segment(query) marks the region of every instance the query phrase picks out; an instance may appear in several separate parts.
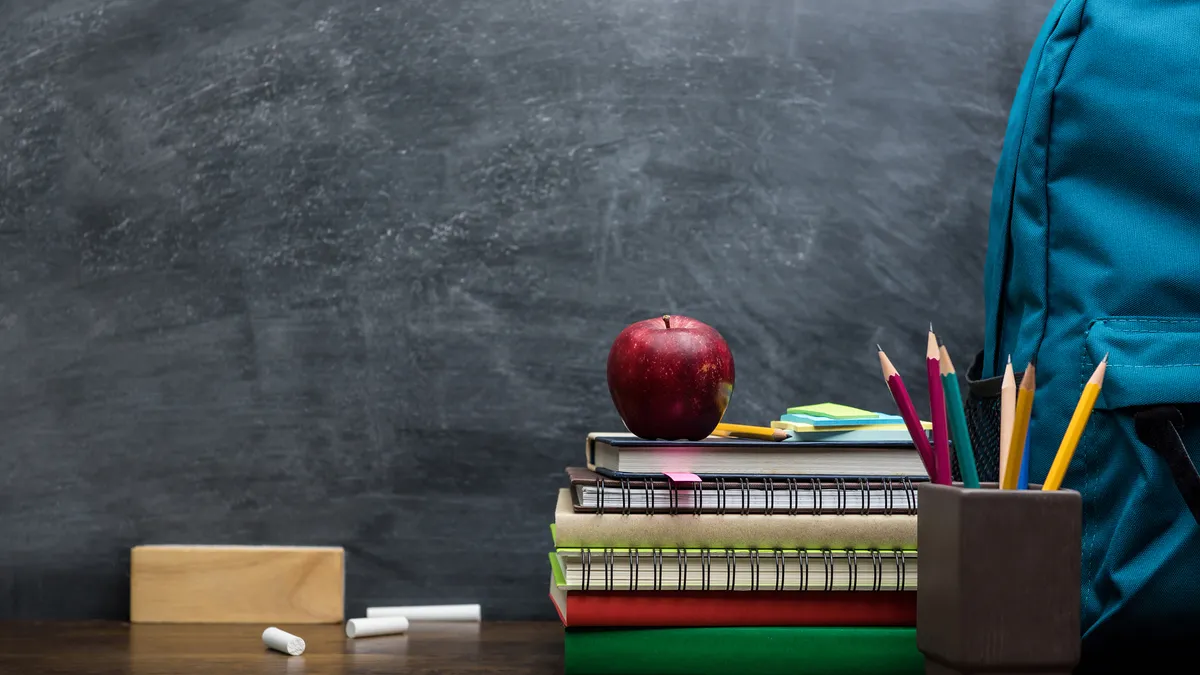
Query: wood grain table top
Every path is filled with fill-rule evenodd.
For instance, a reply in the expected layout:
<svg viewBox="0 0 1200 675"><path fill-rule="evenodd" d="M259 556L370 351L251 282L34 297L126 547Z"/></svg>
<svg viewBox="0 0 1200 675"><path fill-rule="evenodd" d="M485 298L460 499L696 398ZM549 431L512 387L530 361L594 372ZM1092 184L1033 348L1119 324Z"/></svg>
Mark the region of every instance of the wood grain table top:
<svg viewBox="0 0 1200 675"><path fill-rule="evenodd" d="M114 622L0 622L0 673L35 675L42 673L165 675L215 674L364 675L408 673L525 675L562 673L562 626L558 623L413 623L406 635L346 639L343 625L281 625L277 626L306 640L305 654L293 657L267 649L260 638L265 625L190 625L130 624Z"/></svg>

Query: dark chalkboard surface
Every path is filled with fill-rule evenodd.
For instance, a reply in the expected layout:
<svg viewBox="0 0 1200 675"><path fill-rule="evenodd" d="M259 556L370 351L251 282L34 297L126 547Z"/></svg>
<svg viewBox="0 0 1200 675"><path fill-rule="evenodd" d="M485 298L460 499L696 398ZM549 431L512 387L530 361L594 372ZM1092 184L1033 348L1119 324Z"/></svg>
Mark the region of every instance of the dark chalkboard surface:
<svg viewBox="0 0 1200 675"><path fill-rule="evenodd" d="M586 431L620 429L603 377L608 345L625 324L667 312L690 315L716 326L731 343L738 371L729 420L764 424L788 405L829 399L888 410L874 345L882 342L919 397L926 324L933 319L963 371L982 340L982 260L992 179L1015 83L1050 0L451 0L394 2L347 0L8 0L0 15L0 617L126 617L128 547L141 543L341 544L348 550L348 613L381 603L481 602L488 618L548 618L548 528L564 465L581 462Z"/></svg>

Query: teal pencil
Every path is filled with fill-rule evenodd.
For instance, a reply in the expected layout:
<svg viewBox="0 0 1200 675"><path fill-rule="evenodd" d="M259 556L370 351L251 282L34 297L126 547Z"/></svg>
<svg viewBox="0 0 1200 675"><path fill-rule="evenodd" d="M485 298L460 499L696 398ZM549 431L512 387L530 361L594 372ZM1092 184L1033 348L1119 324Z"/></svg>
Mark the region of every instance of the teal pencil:
<svg viewBox="0 0 1200 675"><path fill-rule="evenodd" d="M944 345L940 347L940 370L945 396L950 435L954 446L963 481L965 488L979 488L980 484L973 452L966 424L962 397L954 366Z"/></svg>

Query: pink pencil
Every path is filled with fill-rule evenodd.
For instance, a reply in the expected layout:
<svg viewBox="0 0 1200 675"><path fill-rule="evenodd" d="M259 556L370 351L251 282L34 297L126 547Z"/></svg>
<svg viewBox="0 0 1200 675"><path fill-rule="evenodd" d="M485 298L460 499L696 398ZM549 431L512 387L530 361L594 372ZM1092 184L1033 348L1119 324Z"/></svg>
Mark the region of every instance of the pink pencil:
<svg viewBox="0 0 1200 675"><path fill-rule="evenodd" d="M883 375L906 426L922 460L930 479L936 481L937 477L933 454L927 436L908 393L899 374L885 354L879 346L879 354Z"/></svg>
<svg viewBox="0 0 1200 675"><path fill-rule="evenodd" d="M949 453L948 423L944 392L940 374L940 351L931 324L927 344L927 371L934 442L933 447L934 461L938 476L932 477L935 482L946 485L951 485L951 477Z"/></svg>

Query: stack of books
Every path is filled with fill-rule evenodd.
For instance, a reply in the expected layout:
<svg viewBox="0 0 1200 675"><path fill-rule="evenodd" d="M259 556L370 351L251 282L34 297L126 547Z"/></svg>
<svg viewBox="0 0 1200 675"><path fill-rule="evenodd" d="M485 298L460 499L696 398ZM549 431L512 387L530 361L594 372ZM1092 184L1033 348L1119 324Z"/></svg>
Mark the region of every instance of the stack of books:
<svg viewBox="0 0 1200 675"><path fill-rule="evenodd" d="M623 433L592 433L586 440L586 467L567 468L568 486L559 491L552 536L550 595L563 624L566 675L649 675L745 672L762 675L827 672L881 675L923 672L923 659L915 644L917 574L917 483L929 480L911 439L809 438L801 431L782 441L709 437L703 441L648 441ZM888 427L887 419L861 427ZM814 415L819 409L786 415Z"/></svg>

